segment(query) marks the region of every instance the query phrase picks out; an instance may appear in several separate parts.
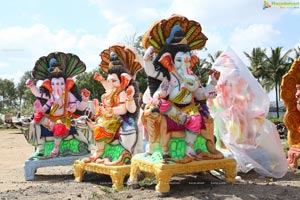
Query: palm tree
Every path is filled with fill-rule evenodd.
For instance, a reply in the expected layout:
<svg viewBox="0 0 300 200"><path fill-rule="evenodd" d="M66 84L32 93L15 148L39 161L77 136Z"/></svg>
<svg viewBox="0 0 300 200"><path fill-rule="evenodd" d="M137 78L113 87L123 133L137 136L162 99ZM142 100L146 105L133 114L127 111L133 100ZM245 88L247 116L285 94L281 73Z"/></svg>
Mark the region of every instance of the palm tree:
<svg viewBox="0 0 300 200"><path fill-rule="evenodd" d="M282 55L281 50L282 52L282 47L278 47L274 49L272 47L271 50L271 54L269 58L265 53L266 64L266 68L265 71L264 78L261 83L262 85L267 91L268 92L275 87L276 107L277 114L277 118L279 118L279 108L278 104L280 96L279 97L280 91L280 87L282 80L283 75L285 75L289 70L291 66L291 64L289 61L289 55L292 50L293 49L290 49Z"/></svg>
<svg viewBox="0 0 300 200"><path fill-rule="evenodd" d="M264 75L266 74L264 70L266 69L262 66L265 66L266 65L266 61L265 57L266 49L262 49L260 47L254 48L252 49L251 55L245 52L244 53L246 56L250 61L250 67L248 67L251 72L252 72L253 76L257 79L260 84L262 78L263 79L264 79Z"/></svg>
<svg viewBox="0 0 300 200"><path fill-rule="evenodd" d="M200 59L200 61L194 65L196 66L193 67L193 71L195 75L199 78L202 86L206 86L206 84L208 80L208 73L211 68L212 67L208 65L206 59Z"/></svg>
<svg viewBox="0 0 300 200"><path fill-rule="evenodd" d="M208 81L209 76L208 75L209 71L212 67L213 64L217 58L221 55L222 51L218 50L213 57L209 52L208 56L209 60L205 59L200 59L200 62L199 62L194 66L193 71L196 76L199 77L201 84L201 85L205 87Z"/></svg>
<svg viewBox="0 0 300 200"><path fill-rule="evenodd" d="M216 60L222 53L221 49L220 51L219 49L217 52L216 51L214 55L213 55L209 53L208 55L209 61L206 62L209 68L211 68L213 64Z"/></svg>
<svg viewBox="0 0 300 200"><path fill-rule="evenodd" d="M300 56L300 47L298 46L293 49L293 50L295 53L295 60L297 60ZM294 60L293 59L293 61L294 61Z"/></svg>

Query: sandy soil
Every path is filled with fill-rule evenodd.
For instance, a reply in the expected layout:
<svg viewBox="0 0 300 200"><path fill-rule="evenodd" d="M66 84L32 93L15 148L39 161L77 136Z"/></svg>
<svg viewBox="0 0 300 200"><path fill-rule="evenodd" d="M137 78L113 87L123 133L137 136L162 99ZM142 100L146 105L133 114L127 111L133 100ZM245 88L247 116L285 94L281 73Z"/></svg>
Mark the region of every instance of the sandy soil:
<svg viewBox="0 0 300 200"><path fill-rule="evenodd" d="M155 190L155 180L153 179L141 182L142 186L138 189L134 189L125 185L124 190L117 192L111 190L111 181L109 176L88 172L84 174L83 182L78 183L74 181L74 171L73 166L39 168L36 173L34 181L25 181L23 170L23 165L25 161L33 152L34 148L27 143L24 137L18 129L0 129L0 150L1 154L0 171L0 200L11 199L67 199L159 199L257 199L299 199L300 191L300 171L290 169L286 175L280 179L271 179L263 177L252 171L246 174L238 173L239 177L235 183L229 184L211 175L210 172L176 176L172 177L170 192L162 198Z"/></svg>

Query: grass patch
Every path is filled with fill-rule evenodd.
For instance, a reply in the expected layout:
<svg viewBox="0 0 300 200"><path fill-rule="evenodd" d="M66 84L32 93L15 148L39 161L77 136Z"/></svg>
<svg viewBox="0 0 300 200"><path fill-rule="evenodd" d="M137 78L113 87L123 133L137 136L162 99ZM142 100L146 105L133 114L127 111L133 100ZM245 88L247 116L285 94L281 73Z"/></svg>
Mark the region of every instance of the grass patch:
<svg viewBox="0 0 300 200"><path fill-rule="evenodd" d="M279 121L279 122L283 122L283 118L285 117L281 116L283 117L276 118L270 117L265 118L269 120L272 122Z"/></svg>
<svg viewBox="0 0 300 200"><path fill-rule="evenodd" d="M107 199L116 200L120 198L116 198L112 196L114 192L115 193L118 192L109 187L103 186L99 186L100 192L93 192L91 197L88 198L88 200L96 200Z"/></svg>
<svg viewBox="0 0 300 200"><path fill-rule="evenodd" d="M92 200L99 199L103 196L102 195L97 193L98 192L93 192L91 197L88 198L88 200Z"/></svg>
<svg viewBox="0 0 300 200"><path fill-rule="evenodd" d="M152 177L146 177L142 180L139 181L139 185L142 186L149 186L155 184L156 184L156 177L154 176Z"/></svg>

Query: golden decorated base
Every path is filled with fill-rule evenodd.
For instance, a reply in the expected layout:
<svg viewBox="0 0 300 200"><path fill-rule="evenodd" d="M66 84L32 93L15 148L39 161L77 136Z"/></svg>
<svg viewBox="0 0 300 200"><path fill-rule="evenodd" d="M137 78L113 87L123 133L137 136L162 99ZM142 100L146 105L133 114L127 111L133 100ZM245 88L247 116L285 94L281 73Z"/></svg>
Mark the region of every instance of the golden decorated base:
<svg viewBox="0 0 300 200"><path fill-rule="evenodd" d="M115 190L122 190L123 188L123 184L125 176L130 174L130 165L114 166L107 166L103 164L93 163L86 163L80 160L76 160L74 163L74 171L75 181L80 182L82 181L83 177L83 172L85 171L89 171L101 174L109 175L111 178L113 183L112 188Z"/></svg>
<svg viewBox="0 0 300 200"><path fill-rule="evenodd" d="M161 193L165 193L169 191L170 187L169 183L172 176L176 174L185 174L194 173L212 170L223 169L225 173L226 178L225 179L226 182L234 182L236 175L236 163L235 159L231 158L225 158L223 159L211 160L193 161L189 163L183 164L170 164L154 163L147 161L141 159L136 157L133 157L131 165L131 170L129 180L132 183L136 181L137 175L139 171L142 171L155 174L157 184L155 190Z"/></svg>

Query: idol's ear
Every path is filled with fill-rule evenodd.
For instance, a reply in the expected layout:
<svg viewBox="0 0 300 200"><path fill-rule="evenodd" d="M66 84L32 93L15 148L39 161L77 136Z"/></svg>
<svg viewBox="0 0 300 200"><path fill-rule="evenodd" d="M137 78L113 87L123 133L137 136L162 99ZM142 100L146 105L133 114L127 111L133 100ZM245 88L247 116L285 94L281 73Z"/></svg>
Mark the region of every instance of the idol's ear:
<svg viewBox="0 0 300 200"><path fill-rule="evenodd" d="M66 91L70 91L74 86L75 85L75 81L71 78L67 78L66 81Z"/></svg>
<svg viewBox="0 0 300 200"><path fill-rule="evenodd" d="M170 53L164 53L159 60L159 62L169 71L167 72L172 72L174 69L174 64L172 60L172 57Z"/></svg>
<svg viewBox="0 0 300 200"><path fill-rule="evenodd" d="M120 80L121 84L121 88L125 89L128 85L130 81L132 78L128 73L122 73L121 76L121 82Z"/></svg>
<svg viewBox="0 0 300 200"><path fill-rule="evenodd" d="M196 63L199 63L200 61L197 55L193 54L191 56L191 62L190 69L192 70Z"/></svg>
<svg viewBox="0 0 300 200"><path fill-rule="evenodd" d="M49 79L45 79L42 84L42 86L46 88L51 94L53 90L51 85L51 81Z"/></svg>

